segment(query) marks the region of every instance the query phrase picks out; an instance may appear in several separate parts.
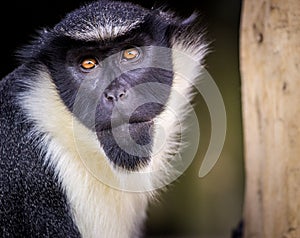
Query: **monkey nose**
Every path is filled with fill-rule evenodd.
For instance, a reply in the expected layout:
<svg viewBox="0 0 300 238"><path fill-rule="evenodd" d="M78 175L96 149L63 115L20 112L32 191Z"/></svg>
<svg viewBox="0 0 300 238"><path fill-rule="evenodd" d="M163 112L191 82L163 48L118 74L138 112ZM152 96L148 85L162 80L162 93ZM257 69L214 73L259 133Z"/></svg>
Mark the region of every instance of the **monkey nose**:
<svg viewBox="0 0 300 238"><path fill-rule="evenodd" d="M120 101L125 100L127 96L127 91L124 89L118 89L114 90L109 90L105 92L104 91L104 96L107 102L112 103Z"/></svg>

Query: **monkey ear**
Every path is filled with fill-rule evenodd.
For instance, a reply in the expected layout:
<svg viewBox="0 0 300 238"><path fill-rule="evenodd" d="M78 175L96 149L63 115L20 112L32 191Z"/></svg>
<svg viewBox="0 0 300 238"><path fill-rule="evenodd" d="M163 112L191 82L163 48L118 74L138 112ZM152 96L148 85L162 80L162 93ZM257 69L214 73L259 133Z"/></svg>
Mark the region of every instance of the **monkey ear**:
<svg viewBox="0 0 300 238"><path fill-rule="evenodd" d="M195 58L200 61L199 62L203 63L204 56L210 51L209 47L210 43L207 34L206 25L202 22L200 13L195 12L188 17L184 19L180 18L172 18L174 19L168 26L166 35L168 35L170 44L172 48L180 46L182 50L194 54Z"/></svg>
<svg viewBox="0 0 300 238"><path fill-rule="evenodd" d="M193 13L187 18L182 20L180 25L183 26L187 26L192 24L197 21L197 20L199 16L195 11L194 13Z"/></svg>
<svg viewBox="0 0 300 238"><path fill-rule="evenodd" d="M200 18L198 13L194 12L189 17L185 18L176 18L168 27L168 34L170 35L172 42L177 41L185 41L189 42L196 41L194 40L201 37L199 36L203 36L204 30L203 24L201 24Z"/></svg>
<svg viewBox="0 0 300 238"><path fill-rule="evenodd" d="M196 21L197 23L198 16L197 12L192 14L192 15L187 18L183 19L176 16L173 12L169 11L163 11L160 9L153 9L146 17L144 21L143 27L151 32L153 37L157 43L158 42L167 40L170 42L174 35L179 33L177 32L181 32L193 25Z"/></svg>

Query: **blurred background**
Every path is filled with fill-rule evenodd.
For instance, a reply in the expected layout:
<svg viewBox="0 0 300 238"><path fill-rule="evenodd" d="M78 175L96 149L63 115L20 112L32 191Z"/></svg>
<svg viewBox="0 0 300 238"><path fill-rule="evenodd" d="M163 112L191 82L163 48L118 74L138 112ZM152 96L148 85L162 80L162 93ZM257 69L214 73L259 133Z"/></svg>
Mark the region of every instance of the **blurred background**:
<svg viewBox="0 0 300 238"><path fill-rule="evenodd" d="M210 137L210 120L207 108L200 95L196 99L197 103L195 107L200 124L201 138L197 155L183 175L178 178L161 197L158 202L153 203L148 210L149 217L145 226L146 237L216 238L227 238L231 237L232 230L237 226L242 217L244 182L243 151L240 90L239 65L238 59L239 53L239 26L241 10L241 0L196 0L172 1L134 0L133 2L138 3L146 7L163 6L167 9L175 11L182 17L187 17L195 11L199 12L202 17L203 24L207 30L208 39L211 43L211 51L206 60L207 69L219 88L224 100L227 116L227 132L225 144L220 158L211 172L203 178L198 177L199 168L206 152ZM78 0L67 1L57 0L45 0L41 1L33 0L21 1L8 3L10 7L2 8L1 21L1 78L16 67L15 51L31 41L37 30L43 27L53 26L68 12L88 1Z"/></svg>

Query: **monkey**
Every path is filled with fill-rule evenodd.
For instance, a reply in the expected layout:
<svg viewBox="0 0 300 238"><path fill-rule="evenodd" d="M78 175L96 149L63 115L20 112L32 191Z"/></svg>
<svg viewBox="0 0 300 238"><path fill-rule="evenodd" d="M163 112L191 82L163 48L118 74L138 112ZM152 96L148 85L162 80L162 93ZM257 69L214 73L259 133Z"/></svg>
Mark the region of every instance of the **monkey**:
<svg viewBox="0 0 300 238"><path fill-rule="evenodd" d="M67 14L54 26L41 30L36 38L18 52L19 65L0 81L0 232L2 237L100 237L129 238L142 236L148 205L176 172L171 163L180 151L182 142L179 138L183 130L180 124L189 113L189 104L194 97L193 86L199 79L193 76L201 71L205 56L208 48L197 12L186 18L177 16L174 12L158 8L148 9L134 3L108 0L96 0L81 6Z"/></svg>

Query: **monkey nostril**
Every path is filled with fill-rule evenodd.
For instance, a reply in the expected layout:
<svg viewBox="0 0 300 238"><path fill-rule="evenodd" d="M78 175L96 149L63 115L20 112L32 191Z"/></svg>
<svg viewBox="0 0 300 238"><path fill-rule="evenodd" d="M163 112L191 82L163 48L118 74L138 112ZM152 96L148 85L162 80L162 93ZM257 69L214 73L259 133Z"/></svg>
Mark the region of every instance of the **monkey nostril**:
<svg viewBox="0 0 300 238"><path fill-rule="evenodd" d="M115 101L115 98L113 94L109 93L105 93L104 95L107 100L113 102L111 101Z"/></svg>
<svg viewBox="0 0 300 238"><path fill-rule="evenodd" d="M120 92L118 96L118 98L122 100L126 98L126 90L125 90L121 92Z"/></svg>

